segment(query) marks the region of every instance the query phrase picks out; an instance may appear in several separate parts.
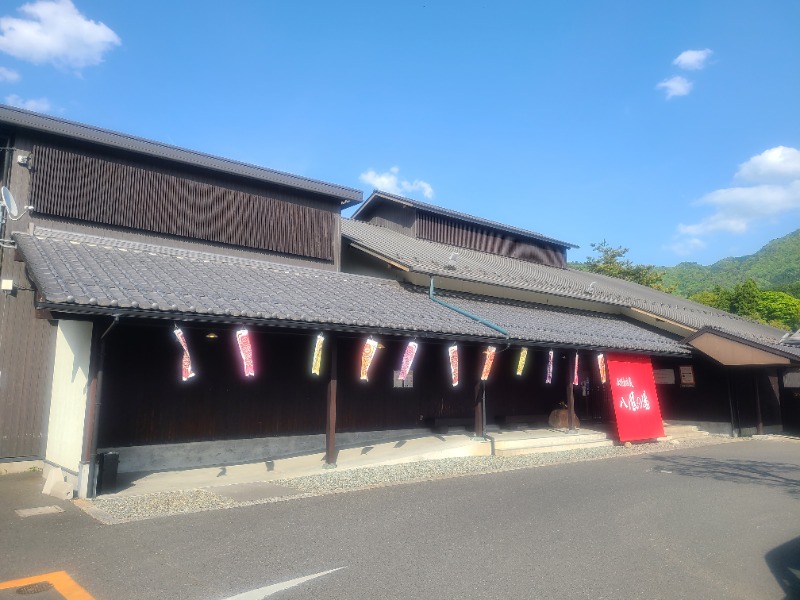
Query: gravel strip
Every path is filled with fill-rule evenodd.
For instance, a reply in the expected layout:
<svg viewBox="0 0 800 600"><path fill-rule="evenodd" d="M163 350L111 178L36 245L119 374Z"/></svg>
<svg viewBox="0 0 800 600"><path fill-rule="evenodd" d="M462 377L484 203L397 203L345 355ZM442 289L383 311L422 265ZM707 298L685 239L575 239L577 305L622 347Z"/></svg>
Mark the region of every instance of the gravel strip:
<svg viewBox="0 0 800 600"><path fill-rule="evenodd" d="M200 489L111 498L98 498L91 503L91 508L84 508L89 514L107 524L113 524L179 514L245 506L393 485L507 471L551 465L662 452L745 440L721 436L712 435L702 438L639 444L626 448L622 446L610 446L503 457L463 457L352 469L330 470L315 475L275 480L271 484L289 486L301 493L246 502L237 502L220 496L207 489Z"/></svg>
<svg viewBox="0 0 800 600"><path fill-rule="evenodd" d="M115 523L146 519L155 517L198 512L209 510L235 507L237 503L219 496L209 491L200 489L171 492L161 492L145 495L114 498L98 498L93 501L94 508L99 510L109 516L100 520L108 523Z"/></svg>
<svg viewBox="0 0 800 600"><path fill-rule="evenodd" d="M333 470L316 475L282 479L273 481L277 485L288 485L308 494L315 495L397 484L506 471L551 465L660 452L737 441L727 436L709 436L682 440L678 443L668 441L633 445L630 449L623 446L609 446L502 457L495 456L454 458L353 469Z"/></svg>

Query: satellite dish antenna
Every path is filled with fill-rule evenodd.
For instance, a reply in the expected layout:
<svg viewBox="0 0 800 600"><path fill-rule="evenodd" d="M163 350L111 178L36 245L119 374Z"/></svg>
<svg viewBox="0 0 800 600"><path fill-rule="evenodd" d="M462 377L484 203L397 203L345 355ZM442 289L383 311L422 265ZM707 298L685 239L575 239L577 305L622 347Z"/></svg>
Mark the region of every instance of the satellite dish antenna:
<svg viewBox="0 0 800 600"><path fill-rule="evenodd" d="M10 218L14 219L19 216L19 212L18 207L14 198L10 190L5 186L0 187L0 194L2 197L2 204Z"/></svg>
<svg viewBox="0 0 800 600"><path fill-rule="evenodd" d="M34 206L25 206L21 214L18 207L18 206L10 190L5 186L0 187L0 200L5 211L9 219L15 221L21 218L27 210L32 210Z"/></svg>

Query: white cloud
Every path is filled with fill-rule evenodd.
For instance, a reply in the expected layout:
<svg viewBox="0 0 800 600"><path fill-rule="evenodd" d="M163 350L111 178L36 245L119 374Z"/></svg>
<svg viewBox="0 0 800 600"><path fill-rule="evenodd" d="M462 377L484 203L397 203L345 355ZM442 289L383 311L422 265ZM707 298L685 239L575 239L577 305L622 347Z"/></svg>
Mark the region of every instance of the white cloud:
<svg viewBox="0 0 800 600"><path fill-rule="evenodd" d="M755 182L774 182L789 181L800 179L800 150L790 147L779 146L769 149L741 164L736 174L736 179Z"/></svg>
<svg viewBox="0 0 800 600"><path fill-rule="evenodd" d="M701 50L687 50L681 53L672 63L682 69L689 70L700 70L705 67L708 59L713 52L708 48Z"/></svg>
<svg viewBox="0 0 800 600"><path fill-rule="evenodd" d="M701 250L707 246L706 242L698 238L690 238L680 239L680 238L666 247L680 256L687 256L696 251Z"/></svg>
<svg viewBox="0 0 800 600"><path fill-rule="evenodd" d="M674 76L657 84L656 88L665 90L667 99L671 99L672 97L688 95L692 91L693 83L681 76Z"/></svg>
<svg viewBox="0 0 800 600"><path fill-rule="evenodd" d="M49 100L46 98L28 99L26 100L14 94L5 97L5 103L10 106L32 111L45 113L50 111L52 107Z"/></svg>
<svg viewBox="0 0 800 600"><path fill-rule="evenodd" d="M371 170L366 171L359 176L360 181L380 190L394 194L402 195L418 191L427 199L433 198L434 194L432 186L428 183L422 180L417 179L412 181L400 179L399 174L399 167L393 166L388 171L381 173Z"/></svg>
<svg viewBox="0 0 800 600"><path fill-rule="evenodd" d="M17 72L7 68L0 66L0 82L16 82L20 80L20 76Z"/></svg>
<svg viewBox="0 0 800 600"><path fill-rule="evenodd" d="M711 207L712 213L696 223L678 225L674 243L668 247L678 254L685 255L702 248L702 238L714 234L743 235L760 222L768 220L776 221L781 218L797 220L794 215L800 215L800 151L792 147L777 146L752 157L740 165L736 174L737 179L755 183L752 185L743 185L715 190L696 201L694 205Z"/></svg>
<svg viewBox="0 0 800 600"><path fill-rule="evenodd" d="M736 234L745 234L754 222L800 210L800 178L786 185L770 185L766 184L747 187L736 187L717 190L701 198L696 204L713 206L716 212L698 223L690 225L679 225L678 229L679 233L695 236L706 234L716 231L723 231Z"/></svg>
<svg viewBox="0 0 800 600"><path fill-rule="evenodd" d="M0 18L0 50L16 58L36 64L50 63L58 67L79 69L101 63L105 53L122 43L117 34L106 25L88 19L78 11L70 0L37 0L19 7L22 18L7 16Z"/></svg>

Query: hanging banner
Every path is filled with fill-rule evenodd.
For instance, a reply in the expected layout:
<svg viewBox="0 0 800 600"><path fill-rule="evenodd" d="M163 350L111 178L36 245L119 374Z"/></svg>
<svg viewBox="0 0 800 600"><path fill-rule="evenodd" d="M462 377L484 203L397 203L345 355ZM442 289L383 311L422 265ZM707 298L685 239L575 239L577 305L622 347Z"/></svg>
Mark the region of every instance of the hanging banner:
<svg viewBox="0 0 800 600"><path fill-rule="evenodd" d="M398 375L398 379L404 382L411 368L418 348L418 344L412 340L407 346L402 359L401 368Z"/></svg>
<svg viewBox="0 0 800 600"><path fill-rule="evenodd" d="M574 368L573 381L573 386L579 385L579 355L577 351L575 354Z"/></svg>
<svg viewBox="0 0 800 600"><path fill-rule="evenodd" d="M528 349L525 347L523 347L520 352L516 373L517 376L522 376L523 372L526 362Z"/></svg>
<svg viewBox="0 0 800 600"><path fill-rule="evenodd" d="M496 347L492 346L488 346L485 352L485 359L483 368L481 376L481 381L487 381L492 367L496 352Z"/></svg>
<svg viewBox="0 0 800 600"><path fill-rule="evenodd" d="M242 359L244 376L247 377L254 377L255 375L251 342L248 329L241 329L236 331L236 337L240 353Z"/></svg>
<svg viewBox="0 0 800 600"><path fill-rule="evenodd" d="M313 375L320 376L321 362L322 352L324 340L324 336L321 332L316 339L312 360L311 372Z"/></svg>
<svg viewBox="0 0 800 600"><path fill-rule="evenodd" d="M653 439L665 436L654 380L652 365L649 357L636 355L609 354L606 361L620 442Z"/></svg>
<svg viewBox="0 0 800 600"><path fill-rule="evenodd" d="M458 356L458 347L454 344L448 348L450 363L452 380L452 384L454 387L458 385L459 379Z"/></svg>
<svg viewBox="0 0 800 600"><path fill-rule="evenodd" d="M368 380L368 371L371 365L378 346L378 342L370 337L366 342L362 351L360 375L360 379L366 381Z"/></svg>
<svg viewBox="0 0 800 600"><path fill-rule="evenodd" d="M553 371L554 351L549 349L548 356L548 361L546 375L546 384L552 384Z"/></svg>
<svg viewBox="0 0 800 600"><path fill-rule="evenodd" d="M182 380L186 381L190 378L196 376L192 369L191 360L186 340L184 334L181 329L175 327L174 334L183 348L182 367Z"/></svg>
<svg viewBox="0 0 800 600"><path fill-rule="evenodd" d="M605 358L603 353L598 353L597 358L599 373L602 385L607 383L607 374L606 367Z"/></svg>

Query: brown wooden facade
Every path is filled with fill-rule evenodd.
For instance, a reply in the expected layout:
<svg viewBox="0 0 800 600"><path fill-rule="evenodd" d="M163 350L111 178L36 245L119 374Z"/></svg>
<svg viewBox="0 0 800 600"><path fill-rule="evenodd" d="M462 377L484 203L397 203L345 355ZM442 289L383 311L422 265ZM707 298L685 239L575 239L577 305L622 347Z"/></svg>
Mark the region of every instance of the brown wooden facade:
<svg viewBox="0 0 800 600"><path fill-rule="evenodd" d="M428 211L424 209L389 200L372 202L359 212L358 219L366 222L421 239L467 249L499 255L562 268L566 267L566 247L486 225Z"/></svg>
<svg viewBox="0 0 800 600"><path fill-rule="evenodd" d="M5 134L4 147L12 149L2 152L2 184L10 189L20 209L31 204L35 208L16 221L6 221L1 238L9 240L14 232L25 232L36 226L243 257L337 271L340 261L340 199L318 193L197 167L142 154L10 126L0 127L0 136ZM4 279L13 279L17 291L0 295L0 460L44 457L57 323L35 312L32 285L26 276L24 263L15 261L14 249L0 249L0 272Z"/></svg>
<svg viewBox="0 0 800 600"><path fill-rule="evenodd" d="M191 173L138 160L111 158L70 148L35 144L32 153L34 164L31 177L30 201L38 213L82 221L295 255L333 261L336 243L338 207L293 197L273 189L254 190L252 186L236 185L230 182L209 181Z"/></svg>
<svg viewBox="0 0 800 600"><path fill-rule="evenodd" d="M447 348L452 342L421 338L413 370L413 386L399 388L395 379L408 338L382 336L366 382L359 378L360 359L366 335L328 333L321 375L311 375L310 366L316 331L284 331L251 329L256 367L256 378L243 377L233 327L193 324L184 327L196 376L185 382L180 377L181 350L170 326L130 322L117 327L108 340L99 443L101 448L292 435L324 434L330 346L337 339L337 432L384 431L457 426L473 431L476 403L482 391L479 379L487 345L475 343L459 344L460 383L455 387L451 384ZM753 385L759 385L761 424L766 427L780 424L780 407L774 382L762 369L729 370L702 358L652 357L654 369L674 369L676 383L656 385L664 420L700 421L747 434L754 433L759 423ZM485 386L487 423L501 426L523 423L545 425L550 411L566 403L573 350L554 348L553 381L546 383L548 348L530 348L523 376L516 376L520 347L498 348L492 372ZM575 411L584 425L615 422L609 386L600 382L595 352L579 351L579 386L574 387ZM695 370L695 386L682 388L677 368L689 365Z"/></svg>

